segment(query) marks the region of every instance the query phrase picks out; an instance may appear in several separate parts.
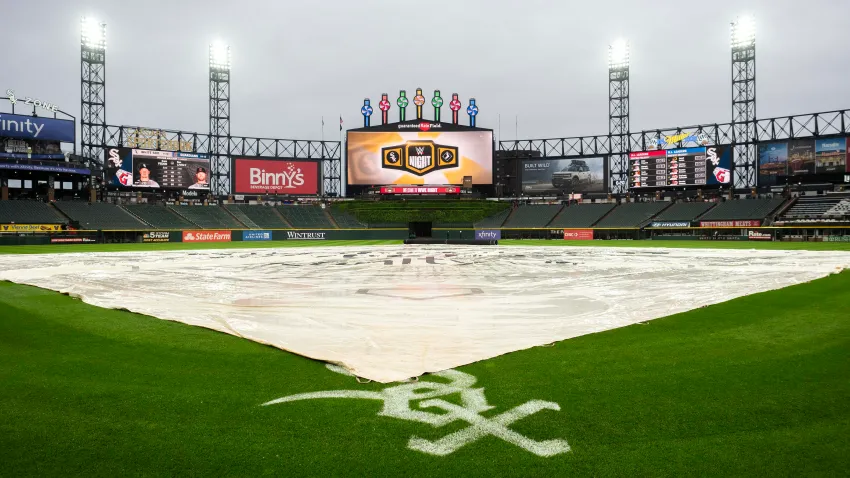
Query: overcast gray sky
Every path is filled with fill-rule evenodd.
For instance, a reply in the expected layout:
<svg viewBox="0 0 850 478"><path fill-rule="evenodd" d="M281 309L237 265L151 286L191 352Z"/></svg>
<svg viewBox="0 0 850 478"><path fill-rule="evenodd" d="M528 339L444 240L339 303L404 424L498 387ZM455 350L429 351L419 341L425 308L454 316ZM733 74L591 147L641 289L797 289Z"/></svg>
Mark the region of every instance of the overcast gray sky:
<svg viewBox="0 0 850 478"><path fill-rule="evenodd" d="M107 22L107 123L208 132L208 44L220 38L232 47L232 133L236 135L319 140L322 115L325 119L324 139L338 139L338 115L343 115L346 127L358 127L363 120L358 111L365 96L377 103L383 91L395 99L399 89L441 90L444 96L457 91L464 100L474 95L480 107L479 126L498 129L501 113L501 139L515 139L515 117L519 118L519 138L607 134L607 46L621 36L631 43L631 131L731 120L730 21L742 13L753 13L757 22L757 93L759 118L850 108L850 0L715 0L708 2L621 0L570 1L440 0L206 1L29 0L4 3L2 24L5 52L0 73L0 92L13 87L19 96L41 97L79 116L80 89L79 42L80 16L92 16Z"/></svg>

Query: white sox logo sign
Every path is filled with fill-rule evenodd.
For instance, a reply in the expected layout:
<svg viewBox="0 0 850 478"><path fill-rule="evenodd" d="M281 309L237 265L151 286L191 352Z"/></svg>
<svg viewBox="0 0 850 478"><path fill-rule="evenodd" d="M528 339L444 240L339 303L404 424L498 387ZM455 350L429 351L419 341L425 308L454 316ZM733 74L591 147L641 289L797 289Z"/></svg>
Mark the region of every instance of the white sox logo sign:
<svg viewBox="0 0 850 478"><path fill-rule="evenodd" d="M422 381L405 383L386 388L381 391L336 390L297 394L283 397L261 404L267 406L304 400L339 398L377 400L384 403L378 415L397 419L423 423L438 428L460 421L465 422L467 426L434 441L415 436L410 437L407 444L409 449L432 455L443 456L448 455L471 443L488 436L496 437L541 457L548 457L569 452L570 447L566 440L558 439L536 441L510 429L509 425L523 418L545 410L560 411L560 407L557 403L539 400L532 400L496 415L486 417L481 414L497 407L488 404L483 388L473 388L476 382L475 376L454 370L446 370L431 375L443 381ZM350 375L344 368L327 364L327 368L335 372ZM459 396L461 405L456 404L457 400L448 401L451 396Z"/></svg>
<svg viewBox="0 0 850 478"><path fill-rule="evenodd" d="M409 141L404 144L382 148L382 167L386 169L397 169L421 176L437 170L458 167L458 148L454 146L437 145L432 141Z"/></svg>

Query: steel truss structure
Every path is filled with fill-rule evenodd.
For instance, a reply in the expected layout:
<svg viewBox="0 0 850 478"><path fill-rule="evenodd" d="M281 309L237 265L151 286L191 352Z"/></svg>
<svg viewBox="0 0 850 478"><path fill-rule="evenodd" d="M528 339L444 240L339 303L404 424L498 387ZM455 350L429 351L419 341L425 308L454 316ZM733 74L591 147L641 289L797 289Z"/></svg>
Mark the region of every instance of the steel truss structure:
<svg viewBox="0 0 850 478"><path fill-rule="evenodd" d="M209 86L209 133L200 133L134 126L106 125L105 80L105 40L93 43L84 32L82 40L81 68L82 72L81 118L82 134L81 142L83 156L103 166L105 149L112 147L136 147L142 149L189 152L209 154L211 158L211 191L216 195L227 195L231 190L231 158L235 156L251 156L275 159L306 159L322 161L323 186L322 195L337 196L342 192L341 162L342 154L340 141L318 141L230 136L230 67L212 61L212 50L211 55ZM101 39L105 37L105 25L101 25Z"/></svg>
<svg viewBox="0 0 850 478"><path fill-rule="evenodd" d="M304 159L321 160L324 167L323 187L325 195L339 194L341 190L341 143L337 141L323 141L238 137L230 136L221 145L220 153L226 158L237 156L291 159ZM98 148L119 147L139 147L145 149L190 152L208 154L212 157L215 146L215 138L211 134L158 129L135 126L122 126L106 125L104 129L104 142L98 144ZM229 165L224 178L229 178ZM227 192L231 186L227 181Z"/></svg>
<svg viewBox="0 0 850 478"><path fill-rule="evenodd" d="M622 143L612 134L607 135L542 139L499 141L498 151L537 151L544 157L555 158L585 157L589 156L626 154L630 151L646 151L658 136L672 136L684 133L706 133L712 144L721 145L751 146L754 151L759 143L805 138L819 138L850 134L850 110L838 110L827 112L806 114L754 120L754 137L750 140L738 142L734 123L712 124L642 131L628 134L628 148L623 150ZM745 164L735 164L735 175L743 174L747 180L745 185L739 187L736 179L736 188L745 188L754 187L758 168L756 154ZM610 166L612 176L625 174L623 170L614 170L618 163L612 162ZM678 143L675 147L697 146L698 145Z"/></svg>
<svg viewBox="0 0 850 478"><path fill-rule="evenodd" d="M105 75L105 59L106 55L105 40L106 24L96 24L91 26L95 31L87 31L85 24L81 38L81 151L82 157L103 160L103 153L102 146L105 140L106 116Z"/></svg>
<svg viewBox="0 0 850 478"><path fill-rule="evenodd" d="M744 25L748 20L738 20L732 24L732 113L734 160L735 165L734 184L736 188L755 187L758 167L757 163L756 138L756 75L755 36L751 26Z"/></svg>
<svg viewBox="0 0 850 478"><path fill-rule="evenodd" d="M629 68L627 57L625 61L614 64L609 64L609 126L610 146L613 151L609 157L610 170L617 173L610 174L611 182L609 186L611 191L617 193L624 193L627 189L628 156L629 146Z"/></svg>

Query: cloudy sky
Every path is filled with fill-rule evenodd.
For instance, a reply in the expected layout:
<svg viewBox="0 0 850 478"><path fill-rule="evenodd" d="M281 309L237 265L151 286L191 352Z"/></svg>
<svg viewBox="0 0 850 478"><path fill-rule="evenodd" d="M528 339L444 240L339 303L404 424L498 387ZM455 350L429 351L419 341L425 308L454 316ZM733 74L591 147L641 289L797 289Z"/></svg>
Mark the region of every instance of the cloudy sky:
<svg viewBox="0 0 850 478"><path fill-rule="evenodd" d="M631 43L631 131L731 120L730 20L745 12L757 18L757 77L758 117L767 117L850 108L850 0L716 0L709 2L627 0L565 1L539 0L439 0L208 1L26 0L3 4L3 33L5 52L0 73L0 93L11 87L20 96L38 97L80 116L79 17L92 16L107 22L107 123L208 132L207 80L208 44L219 39L232 47L232 134L237 135L318 140L322 136L321 117L325 119L324 139L338 138L338 117L342 114L347 128L360 126L359 109L365 96L377 103L383 91L396 98L399 89L456 92L464 99L474 96L480 107L479 126L501 129L501 139L513 139L524 138L607 134L607 46L621 36Z"/></svg>

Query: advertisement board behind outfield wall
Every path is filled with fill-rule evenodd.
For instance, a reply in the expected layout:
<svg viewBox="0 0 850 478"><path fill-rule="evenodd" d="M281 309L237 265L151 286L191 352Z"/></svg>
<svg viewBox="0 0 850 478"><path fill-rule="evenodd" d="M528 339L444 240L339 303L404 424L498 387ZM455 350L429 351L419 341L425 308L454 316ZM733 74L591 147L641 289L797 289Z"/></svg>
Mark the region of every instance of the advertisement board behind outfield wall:
<svg viewBox="0 0 850 478"><path fill-rule="evenodd" d="M700 221L700 227L706 228L717 227L761 227L761 220L739 220L733 221Z"/></svg>
<svg viewBox="0 0 850 478"><path fill-rule="evenodd" d="M272 241L272 231L250 230L252 231L242 231L242 241Z"/></svg>
<svg viewBox="0 0 850 478"><path fill-rule="evenodd" d="M475 240L501 240L501 230L475 230Z"/></svg>
<svg viewBox="0 0 850 478"><path fill-rule="evenodd" d="M183 231L182 238L183 242L231 242L231 231Z"/></svg>
<svg viewBox="0 0 850 478"><path fill-rule="evenodd" d="M773 237L771 234L758 231L748 231L748 240L765 241L772 241Z"/></svg>
<svg viewBox="0 0 850 478"><path fill-rule="evenodd" d="M594 231L591 229L564 229L564 240L594 240Z"/></svg>
<svg viewBox="0 0 850 478"><path fill-rule="evenodd" d="M171 236L171 232L159 231L144 233L142 241L145 242L170 242Z"/></svg>

